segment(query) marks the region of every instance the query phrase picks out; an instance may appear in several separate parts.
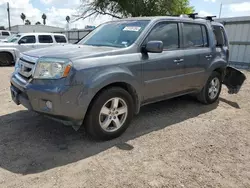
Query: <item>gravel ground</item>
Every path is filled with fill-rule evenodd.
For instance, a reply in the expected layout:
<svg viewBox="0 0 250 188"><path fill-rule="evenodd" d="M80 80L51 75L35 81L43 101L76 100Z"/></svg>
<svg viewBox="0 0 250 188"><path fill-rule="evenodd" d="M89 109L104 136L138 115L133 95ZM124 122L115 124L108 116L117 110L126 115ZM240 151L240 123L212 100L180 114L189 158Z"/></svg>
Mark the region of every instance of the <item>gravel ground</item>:
<svg viewBox="0 0 250 188"><path fill-rule="evenodd" d="M97 187L144 187L188 187L192 188L211 187L239 188L244 187L250 187L250 83L248 79L238 95L228 95L225 87L218 103L208 106L203 105L188 97L183 97L143 107L140 114L136 116L131 126L120 138L106 142L96 142L87 137L83 131L75 132L71 127L67 127L29 111L25 110L22 106L17 106L11 101L9 89L9 78L14 67L0 67L0 86L0 187L16 188L43 187L77 188L84 187L92 188ZM250 73L245 72L250 79Z"/></svg>

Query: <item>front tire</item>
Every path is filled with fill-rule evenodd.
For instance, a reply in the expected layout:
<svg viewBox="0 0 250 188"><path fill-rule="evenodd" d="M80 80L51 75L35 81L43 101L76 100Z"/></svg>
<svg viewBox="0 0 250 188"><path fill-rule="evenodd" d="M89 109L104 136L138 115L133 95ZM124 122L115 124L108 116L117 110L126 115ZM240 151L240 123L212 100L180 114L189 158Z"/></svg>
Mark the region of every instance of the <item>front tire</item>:
<svg viewBox="0 0 250 188"><path fill-rule="evenodd" d="M86 129L87 133L91 135L94 139L101 140L109 140L117 137L121 135L128 127L133 117L134 111L133 99L129 93L125 90L121 88L117 87L113 87L105 90L98 94L91 105L88 111L86 119Z"/></svg>
<svg viewBox="0 0 250 188"><path fill-rule="evenodd" d="M12 65L13 61L13 57L8 53L3 52L5 53L0 53L0 66L8 66Z"/></svg>
<svg viewBox="0 0 250 188"><path fill-rule="evenodd" d="M211 104L217 101L219 97L221 91L222 85L222 77L219 73L214 71L210 76L208 79L206 84L200 93L198 94L197 99L201 102L205 104Z"/></svg>

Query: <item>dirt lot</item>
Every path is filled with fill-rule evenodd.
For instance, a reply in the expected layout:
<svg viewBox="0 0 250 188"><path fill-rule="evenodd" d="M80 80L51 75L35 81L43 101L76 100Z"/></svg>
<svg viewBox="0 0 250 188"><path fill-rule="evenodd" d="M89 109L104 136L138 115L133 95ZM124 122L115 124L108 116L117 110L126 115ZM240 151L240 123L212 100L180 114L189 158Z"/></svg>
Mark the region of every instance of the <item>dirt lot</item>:
<svg viewBox="0 0 250 188"><path fill-rule="evenodd" d="M137 187L188 187L192 188L199 187L220 187L231 188L250 187L250 81L248 80L238 95L229 95L224 87L219 103L209 106L205 106L188 97L183 97L151 105L144 107L125 134L120 138L107 142L96 142L87 137L83 131L75 132L71 127L67 127L36 114L25 110L22 106L16 106L11 100L9 90L9 77L14 67L0 67L0 86L0 187L22 188L35 187L58 187L62 188L77 187ZM247 74L250 79L250 73Z"/></svg>

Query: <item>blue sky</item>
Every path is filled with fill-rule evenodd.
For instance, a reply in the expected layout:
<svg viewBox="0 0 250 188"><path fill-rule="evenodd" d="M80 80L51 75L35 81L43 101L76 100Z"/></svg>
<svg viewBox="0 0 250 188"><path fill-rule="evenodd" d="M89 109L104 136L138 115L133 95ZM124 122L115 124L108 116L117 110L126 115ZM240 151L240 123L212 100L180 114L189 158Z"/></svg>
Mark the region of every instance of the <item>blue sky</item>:
<svg viewBox="0 0 250 188"><path fill-rule="evenodd" d="M59 26L65 28L66 24L65 18L68 14L72 19L72 15L77 13L76 10L80 3L80 0L0 0L0 17L5 19L0 19L0 25L7 26L7 20L6 3L9 2L11 10L11 25L23 24L20 18L20 14L23 12L26 16L33 24L38 21L42 22L41 16L44 12L47 16L47 25ZM221 2L223 3L222 17L245 16L250 16L250 0L190 0L190 4L195 7L196 12L200 13L200 15L214 15L218 16ZM83 28L87 24L99 25L99 24L111 19L113 19L108 16L100 16L96 18L97 19L92 18L75 22L70 25L71 29L73 27Z"/></svg>

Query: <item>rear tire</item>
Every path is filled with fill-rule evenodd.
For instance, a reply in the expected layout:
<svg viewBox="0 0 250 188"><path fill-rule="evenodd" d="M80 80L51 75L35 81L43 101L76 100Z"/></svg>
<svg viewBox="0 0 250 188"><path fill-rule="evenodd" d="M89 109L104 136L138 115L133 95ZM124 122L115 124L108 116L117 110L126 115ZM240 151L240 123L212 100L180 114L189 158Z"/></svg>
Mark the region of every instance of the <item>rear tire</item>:
<svg viewBox="0 0 250 188"><path fill-rule="evenodd" d="M13 58L11 54L4 52L2 53L0 53L0 66L8 66L12 65L13 61Z"/></svg>
<svg viewBox="0 0 250 188"><path fill-rule="evenodd" d="M222 75L215 71L214 70L208 79L206 84L199 94L198 93L197 99L201 102L205 104L211 104L217 101L219 97L221 91L222 85Z"/></svg>
<svg viewBox="0 0 250 188"><path fill-rule="evenodd" d="M121 88L117 87L113 87L105 90L100 93L97 96L91 104L90 109L88 110L86 122L86 129L87 133L91 135L94 139L101 140L108 140L113 139L121 135L128 127L133 117L134 111L133 99L129 93L125 90Z"/></svg>

